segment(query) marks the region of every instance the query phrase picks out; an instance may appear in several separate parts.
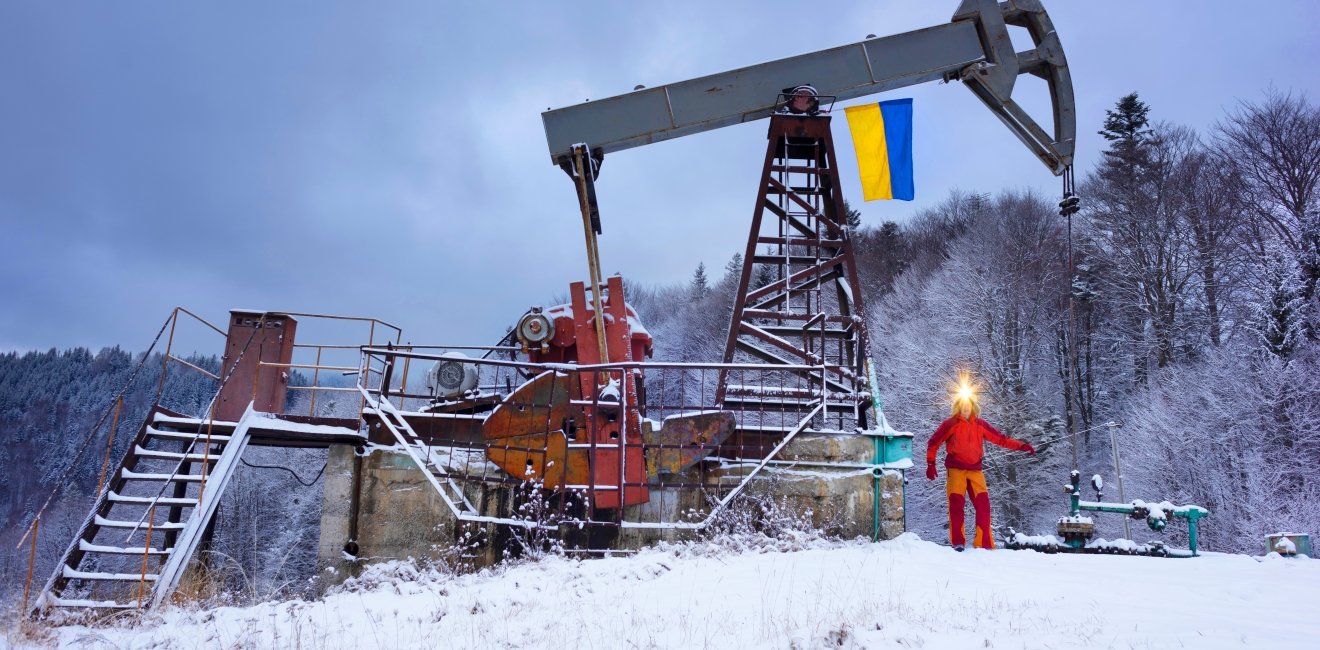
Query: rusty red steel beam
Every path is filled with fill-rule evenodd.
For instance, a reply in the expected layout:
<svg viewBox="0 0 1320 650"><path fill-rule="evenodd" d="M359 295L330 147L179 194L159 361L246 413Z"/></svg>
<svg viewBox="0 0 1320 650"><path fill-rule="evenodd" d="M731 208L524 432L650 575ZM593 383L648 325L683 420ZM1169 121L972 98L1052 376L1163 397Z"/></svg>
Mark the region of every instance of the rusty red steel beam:
<svg viewBox="0 0 1320 650"><path fill-rule="evenodd" d="M744 310L751 309L763 309L776 306L792 298L799 297L804 293L818 288L825 283L843 277L843 273L836 267L819 276L811 278L806 281L794 286L787 291L769 297Z"/></svg>
<svg viewBox="0 0 1320 650"><path fill-rule="evenodd" d="M789 276L786 283L790 284L797 283L804 279L818 275L838 265L845 260L844 255L838 255L807 268L796 272ZM774 293L784 281L780 280L771 283L747 294L747 302L753 302L763 297Z"/></svg>

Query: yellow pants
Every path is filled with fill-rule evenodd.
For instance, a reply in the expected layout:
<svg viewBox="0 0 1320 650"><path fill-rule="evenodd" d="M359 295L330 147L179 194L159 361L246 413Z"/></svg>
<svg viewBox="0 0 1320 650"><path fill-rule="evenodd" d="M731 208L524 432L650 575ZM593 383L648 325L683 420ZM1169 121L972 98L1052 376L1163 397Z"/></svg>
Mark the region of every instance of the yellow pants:
<svg viewBox="0 0 1320 650"><path fill-rule="evenodd" d="M949 467L947 471L946 491L950 518L950 542L956 546L965 546L964 517L966 495L970 495L975 511L975 537L974 544L977 548L994 549L994 544L991 528L991 512L987 486L983 472L979 470L966 470Z"/></svg>

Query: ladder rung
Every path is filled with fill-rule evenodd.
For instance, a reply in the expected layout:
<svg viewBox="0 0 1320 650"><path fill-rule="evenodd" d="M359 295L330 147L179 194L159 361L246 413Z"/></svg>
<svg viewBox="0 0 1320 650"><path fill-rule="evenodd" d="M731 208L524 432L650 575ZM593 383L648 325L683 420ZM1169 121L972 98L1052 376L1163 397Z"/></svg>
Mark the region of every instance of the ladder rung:
<svg viewBox="0 0 1320 650"><path fill-rule="evenodd" d="M831 248L841 248L844 242L842 240L826 239L821 239L797 236L789 237L767 236L758 236L757 244L800 246L817 246Z"/></svg>
<svg viewBox="0 0 1320 650"><path fill-rule="evenodd" d="M113 491L109 491L107 499L112 502L119 503L150 505L187 506L195 506L198 499L190 498L160 497L144 497L121 495Z"/></svg>
<svg viewBox="0 0 1320 650"><path fill-rule="evenodd" d="M790 266L813 266L826 261L831 258L821 256L797 255L787 256L771 254L762 254L753 257L753 264L759 264L780 267L786 264Z"/></svg>
<svg viewBox="0 0 1320 650"><path fill-rule="evenodd" d="M806 336L810 338L821 338L822 332L817 325L805 330L800 327L786 327L780 326L758 325L759 328L771 334L782 337L791 336L797 337ZM834 329L825 329L823 332L824 336L828 338L845 339L850 337L852 332L846 330Z"/></svg>
<svg viewBox="0 0 1320 650"><path fill-rule="evenodd" d="M157 413L151 421L155 424L176 428L206 426L207 420L203 419L183 417L175 417ZM231 430L236 427L237 422L218 420L212 420L210 423L213 429L220 428Z"/></svg>
<svg viewBox="0 0 1320 650"><path fill-rule="evenodd" d="M823 171L827 171L828 168L813 167L805 166L791 165L773 164L769 167L772 171L807 174L818 174Z"/></svg>
<svg viewBox="0 0 1320 650"><path fill-rule="evenodd" d="M131 529L138 528L145 530L147 526L146 522L115 520L109 520L98 515L94 518L94 522L98 527ZM153 524L154 530L181 530L185 528L186 524L181 522L166 522Z"/></svg>
<svg viewBox="0 0 1320 650"><path fill-rule="evenodd" d="M199 433L176 431L163 430L152 427L147 427L147 434L153 437L167 439L188 441L207 442L207 436L205 432ZM209 437L211 443L223 442L227 442L231 436L214 433Z"/></svg>
<svg viewBox="0 0 1320 650"><path fill-rule="evenodd" d="M789 188L785 190L770 184L766 190L767 194L782 194L789 193L800 194L819 195L824 194L823 188L803 187L797 186Z"/></svg>
<svg viewBox="0 0 1320 650"><path fill-rule="evenodd" d="M138 607L138 603L121 603L110 600L103 601L82 599L71 599L51 598L51 605L55 607L76 608L101 609L130 609Z"/></svg>
<svg viewBox="0 0 1320 650"><path fill-rule="evenodd" d="M153 582L158 578L158 574L122 573L86 572L73 569L66 564L63 569L63 577L69 579L93 580L116 581L131 581L135 582L144 580L148 582Z"/></svg>
<svg viewBox="0 0 1320 650"><path fill-rule="evenodd" d="M199 482L203 480L203 475L197 474L182 474L174 475L159 473L140 473L124 468L121 473L121 477L125 479L151 481L170 481L193 482Z"/></svg>
<svg viewBox="0 0 1320 650"><path fill-rule="evenodd" d="M174 460L181 460L185 459L198 461L209 460L209 462L214 462L218 460L220 453L209 454L209 456L201 454L187 454L145 449L139 445L135 445L135 454L141 458L156 458Z"/></svg>
<svg viewBox="0 0 1320 650"><path fill-rule="evenodd" d="M79 539L79 550L86 552L127 555L143 556L144 552L144 547L120 547L100 545L93 544L84 539ZM170 553L172 549L161 549L151 548L145 552L151 555L165 555Z"/></svg>

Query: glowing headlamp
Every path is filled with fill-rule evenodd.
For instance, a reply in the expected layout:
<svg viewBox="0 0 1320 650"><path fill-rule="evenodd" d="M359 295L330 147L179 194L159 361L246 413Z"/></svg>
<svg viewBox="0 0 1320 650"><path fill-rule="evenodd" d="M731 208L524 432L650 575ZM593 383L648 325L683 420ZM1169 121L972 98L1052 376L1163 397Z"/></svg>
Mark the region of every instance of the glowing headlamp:
<svg viewBox="0 0 1320 650"><path fill-rule="evenodd" d="M959 371L957 384L953 388L952 392L953 402L959 402L966 401L975 402L977 397L976 392L976 388L971 381L969 372L965 371Z"/></svg>

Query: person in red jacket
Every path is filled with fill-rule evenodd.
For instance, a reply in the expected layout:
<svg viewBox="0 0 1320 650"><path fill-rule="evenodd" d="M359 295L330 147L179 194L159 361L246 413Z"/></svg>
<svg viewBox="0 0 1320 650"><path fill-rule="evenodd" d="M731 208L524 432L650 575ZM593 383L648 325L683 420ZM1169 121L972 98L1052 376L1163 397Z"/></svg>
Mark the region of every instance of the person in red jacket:
<svg viewBox="0 0 1320 650"><path fill-rule="evenodd" d="M979 409L974 394L964 385L953 402L951 416L939 426L929 441L927 449L927 478L934 481L937 475L936 458L938 449L947 443L945 462L948 475L946 489L950 522L950 542L960 552L965 548L964 517L965 495L970 493L975 512L975 534L974 545L979 548L993 549L994 545L991 529L991 508L985 478L982 470L983 444L985 440L1004 448L1035 454L1035 449L1028 443L1007 437L979 416Z"/></svg>

